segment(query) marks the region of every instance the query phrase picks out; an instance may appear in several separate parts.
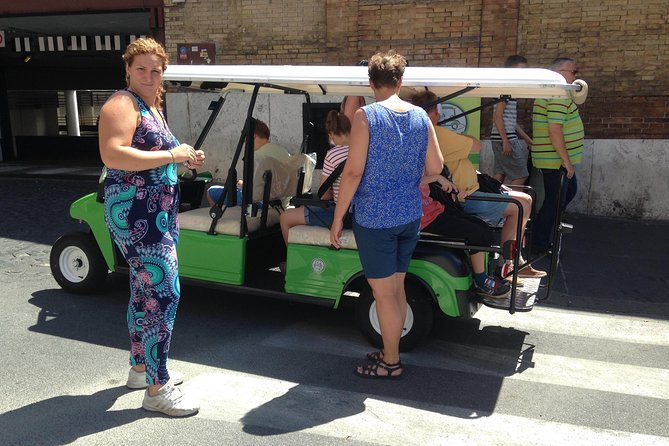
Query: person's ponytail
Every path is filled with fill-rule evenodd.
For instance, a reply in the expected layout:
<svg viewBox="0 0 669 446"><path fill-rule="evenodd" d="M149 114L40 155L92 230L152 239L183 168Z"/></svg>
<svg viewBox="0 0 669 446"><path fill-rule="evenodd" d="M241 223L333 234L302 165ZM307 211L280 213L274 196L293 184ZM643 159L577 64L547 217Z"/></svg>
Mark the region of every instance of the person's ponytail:
<svg viewBox="0 0 669 446"><path fill-rule="evenodd" d="M350 134L351 130L351 122L345 114L335 110L331 110L327 115L325 125L327 133L332 133L338 135Z"/></svg>

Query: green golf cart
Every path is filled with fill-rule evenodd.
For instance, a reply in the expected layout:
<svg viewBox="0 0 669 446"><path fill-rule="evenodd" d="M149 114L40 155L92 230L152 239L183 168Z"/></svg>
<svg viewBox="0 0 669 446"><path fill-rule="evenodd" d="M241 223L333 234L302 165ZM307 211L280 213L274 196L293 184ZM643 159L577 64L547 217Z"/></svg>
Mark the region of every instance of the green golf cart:
<svg viewBox="0 0 669 446"><path fill-rule="evenodd" d="M230 95L245 95L248 99L243 127L225 179L225 193L213 207L201 207L204 190L211 177L195 171L183 176L181 182L183 201L180 212L179 273L183 283L219 288L221 299L245 293L336 308L345 300L355 303L355 319L360 330L371 343L382 346L374 299L363 274L352 231L344 230L342 250L331 249L327 228L300 226L291 229L287 248L279 227L279 216L290 198L303 205L320 205L310 196L316 159L310 152L310 127L306 125L301 151L285 163L268 158L254 167L253 151L254 113L258 96L268 94L299 95L307 106L316 95L350 95L371 96L366 67L312 66L191 66L168 66L164 78L170 85L168 96L187 91L216 92L219 98L209 106L210 113L194 146L201 147ZM513 285L507 298L483 300L472 291L472 279L467 250L487 251L491 262L504 251L502 246L469 246L467 242L424 233L416 249L407 275L406 288L409 307L400 346L403 351L411 350L429 335L436 314L470 319L483 304L511 312L531 310L536 302L548 298L558 265L561 236L571 228L557 218L552 247L526 262L530 264L548 256L551 260L547 279L526 279L523 288L517 285L517 268L509 278ZM520 69L408 67L405 72L401 96L426 87L437 94L439 103L461 96L490 99L464 115L512 98L567 98L579 91L580 86L567 84L559 74L545 69ZM76 293L90 293L101 286L109 272L128 273L128 267L105 226L102 193L94 191L72 203L69 214L83 224L83 231L64 235L55 242L51 252L51 271L61 288ZM235 188L240 167L243 181L242 203L236 203ZM515 203L522 217L522 204L510 197L501 194L497 200ZM286 261L285 272L277 266ZM514 264L520 265L517 251ZM522 235L518 227L517 240ZM301 123L303 116L295 116Z"/></svg>

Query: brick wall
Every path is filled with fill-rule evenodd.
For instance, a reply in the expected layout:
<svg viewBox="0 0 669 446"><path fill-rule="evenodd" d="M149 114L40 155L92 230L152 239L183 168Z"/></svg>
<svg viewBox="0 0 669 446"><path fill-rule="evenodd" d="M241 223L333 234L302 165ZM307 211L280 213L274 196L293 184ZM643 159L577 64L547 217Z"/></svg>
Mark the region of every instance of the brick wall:
<svg viewBox="0 0 669 446"><path fill-rule="evenodd" d="M183 3L174 3L170 0L165 0L165 9L166 45L170 55L176 55L176 44L181 43L212 42L216 44L217 50L216 59L218 64L304 64L308 63L327 64L326 53L326 2L322 0L302 0L298 2L291 0L188 0Z"/></svg>
<svg viewBox="0 0 669 446"><path fill-rule="evenodd" d="M669 114L667 110L669 91L669 8L667 0L608 0L604 2L568 0L463 0L458 2L429 0L189 0L177 3L165 0L166 47L175 60L177 42L214 42L217 48L216 63L242 64L352 64L382 49L395 48L406 56L412 65L501 66L506 56L515 53L524 54L533 66L547 66L557 55L577 58L582 77L590 84L590 96L582 111L588 138L669 138ZM489 132L490 113L482 113L482 136Z"/></svg>
<svg viewBox="0 0 669 446"><path fill-rule="evenodd" d="M581 75L589 84L589 99L581 109L588 138L669 138L669 2L665 0L609 0L600 2L556 0L550 1L520 0L520 13L518 31L518 51L529 59L532 65L545 66L555 57L566 55L577 59Z"/></svg>
<svg viewBox="0 0 669 446"><path fill-rule="evenodd" d="M461 2L443 1L399 1L377 0L359 0L358 29L357 37L359 54L366 58L378 51L391 47L396 49L407 57L410 64L419 66L442 65L446 63L455 66L474 66L478 64L481 22L481 1L466 0Z"/></svg>

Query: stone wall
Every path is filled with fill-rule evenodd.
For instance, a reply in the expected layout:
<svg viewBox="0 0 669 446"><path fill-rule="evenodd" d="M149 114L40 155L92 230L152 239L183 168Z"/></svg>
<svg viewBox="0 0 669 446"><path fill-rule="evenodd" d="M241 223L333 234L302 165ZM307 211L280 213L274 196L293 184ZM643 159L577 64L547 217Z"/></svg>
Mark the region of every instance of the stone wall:
<svg viewBox="0 0 669 446"><path fill-rule="evenodd" d="M591 215L619 217L634 219L669 220L669 201L666 197L669 186L669 160L666 140L611 139L585 140L583 162L575 167L578 183L578 194L569 207L569 211ZM489 141L484 141L479 165L482 171L492 173L493 157ZM533 180L531 184L535 187L541 184Z"/></svg>
<svg viewBox="0 0 669 446"><path fill-rule="evenodd" d="M667 153L667 140L609 139L587 140L585 144L583 162L577 166L579 193L570 207L570 211L593 215L643 219L669 220L669 201L665 198L669 187L669 157ZM203 147L207 154L207 169L213 172L216 181L224 181L238 141L251 94L232 93L228 96L225 104ZM302 97L298 95L259 95L254 116L266 122L271 130L271 140L284 146L292 153L298 153L302 139ZM168 117L171 129L182 142L195 142L209 115L207 109L210 102L217 99L217 95L210 93L167 93ZM492 154L489 141L484 140L480 161L480 171L492 173ZM313 102L338 102L342 98L333 96L315 96ZM241 161L237 167L239 176L242 172Z"/></svg>

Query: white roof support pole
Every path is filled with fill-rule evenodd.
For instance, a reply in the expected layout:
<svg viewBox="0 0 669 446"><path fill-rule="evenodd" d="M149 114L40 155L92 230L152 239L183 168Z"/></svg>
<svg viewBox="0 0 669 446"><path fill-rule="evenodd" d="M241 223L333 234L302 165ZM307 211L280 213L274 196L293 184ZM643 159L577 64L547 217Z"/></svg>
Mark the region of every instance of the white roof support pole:
<svg viewBox="0 0 669 446"><path fill-rule="evenodd" d="M65 93L66 121L67 121L67 134L70 136L80 136L80 132L79 119L77 99L76 94L76 90L66 90Z"/></svg>

